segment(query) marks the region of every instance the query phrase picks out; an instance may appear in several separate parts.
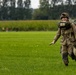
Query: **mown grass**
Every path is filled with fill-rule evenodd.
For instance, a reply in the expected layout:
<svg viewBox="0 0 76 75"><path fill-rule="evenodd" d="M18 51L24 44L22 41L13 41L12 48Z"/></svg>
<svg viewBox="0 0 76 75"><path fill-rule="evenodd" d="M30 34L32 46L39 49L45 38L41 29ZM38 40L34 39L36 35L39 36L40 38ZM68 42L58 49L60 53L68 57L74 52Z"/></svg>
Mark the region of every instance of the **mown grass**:
<svg viewBox="0 0 76 75"><path fill-rule="evenodd" d="M69 60L70 62L68 67L64 66L64 65L61 58L60 51L60 46L59 41L54 45L53 46L49 46L49 44L53 39L54 35L55 37L56 32L0 32L0 75L74 75L76 72L75 68L76 66L76 62L71 60L69 57Z"/></svg>

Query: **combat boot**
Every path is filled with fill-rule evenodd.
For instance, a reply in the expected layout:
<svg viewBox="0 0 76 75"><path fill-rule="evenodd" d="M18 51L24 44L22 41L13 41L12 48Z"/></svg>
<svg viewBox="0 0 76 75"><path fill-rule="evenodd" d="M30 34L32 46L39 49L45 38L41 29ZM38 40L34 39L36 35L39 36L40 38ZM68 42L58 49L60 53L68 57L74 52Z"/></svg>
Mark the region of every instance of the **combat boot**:
<svg viewBox="0 0 76 75"><path fill-rule="evenodd" d="M75 60L76 62L76 57L73 53L71 56L72 60Z"/></svg>
<svg viewBox="0 0 76 75"><path fill-rule="evenodd" d="M75 57L75 62L76 60L76 55Z"/></svg>
<svg viewBox="0 0 76 75"><path fill-rule="evenodd" d="M69 61L65 60L64 61L65 66L68 66Z"/></svg>
<svg viewBox="0 0 76 75"><path fill-rule="evenodd" d="M68 66L68 64L65 64L65 66Z"/></svg>
<svg viewBox="0 0 76 75"><path fill-rule="evenodd" d="M65 65L66 66L68 66L69 61L68 60L68 53L64 53L63 55L62 53L62 58Z"/></svg>

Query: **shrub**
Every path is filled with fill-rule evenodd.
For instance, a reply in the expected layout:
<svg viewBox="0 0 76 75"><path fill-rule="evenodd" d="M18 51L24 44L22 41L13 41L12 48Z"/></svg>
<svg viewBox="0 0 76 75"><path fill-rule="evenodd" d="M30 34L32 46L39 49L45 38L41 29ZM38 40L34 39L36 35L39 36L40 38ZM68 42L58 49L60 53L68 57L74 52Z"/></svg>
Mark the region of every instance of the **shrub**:
<svg viewBox="0 0 76 75"><path fill-rule="evenodd" d="M26 20L24 21L0 21L0 31L53 31L57 30L57 26L58 20Z"/></svg>

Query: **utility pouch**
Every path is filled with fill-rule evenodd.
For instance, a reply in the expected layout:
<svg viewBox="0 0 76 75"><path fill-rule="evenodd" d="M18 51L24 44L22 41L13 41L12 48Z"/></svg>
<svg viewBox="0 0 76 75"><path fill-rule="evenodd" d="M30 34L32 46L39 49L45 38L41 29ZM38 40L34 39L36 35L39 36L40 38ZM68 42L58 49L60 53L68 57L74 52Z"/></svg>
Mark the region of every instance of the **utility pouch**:
<svg viewBox="0 0 76 75"><path fill-rule="evenodd" d="M71 23L69 22L63 22L63 21L59 23L58 27L61 29L62 29L66 30L71 28Z"/></svg>

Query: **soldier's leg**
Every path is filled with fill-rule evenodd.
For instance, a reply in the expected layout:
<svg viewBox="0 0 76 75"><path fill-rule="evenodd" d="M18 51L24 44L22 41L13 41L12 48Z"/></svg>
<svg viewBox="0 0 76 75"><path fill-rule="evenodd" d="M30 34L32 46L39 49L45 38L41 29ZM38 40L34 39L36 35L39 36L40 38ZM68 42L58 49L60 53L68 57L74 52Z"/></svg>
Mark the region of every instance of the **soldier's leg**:
<svg viewBox="0 0 76 75"><path fill-rule="evenodd" d="M72 45L68 45L68 53L70 57L74 60L75 58L75 56L73 52L73 46Z"/></svg>
<svg viewBox="0 0 76 75"><path fill-rule="evenodd" d="M68 55L67 46L63 45L61 51L63 61L66 66L68 66L69 61L68 60Z"/></svg>

